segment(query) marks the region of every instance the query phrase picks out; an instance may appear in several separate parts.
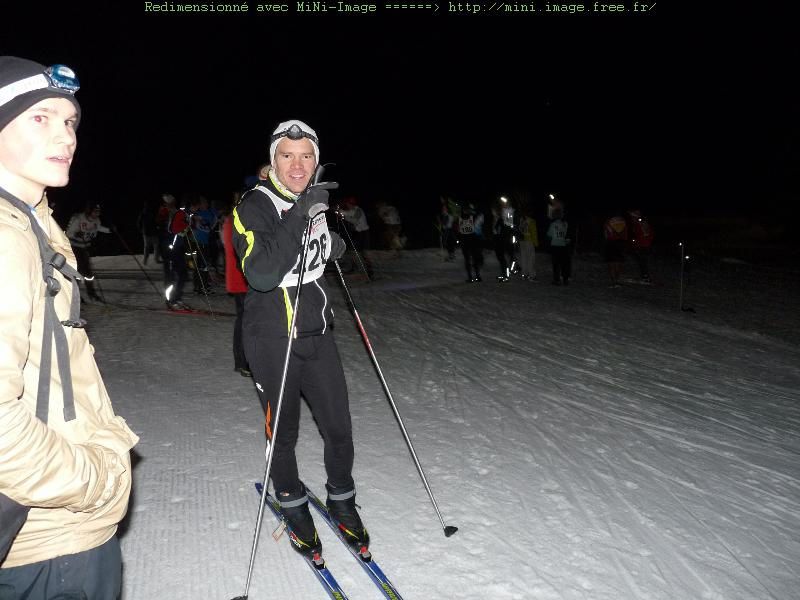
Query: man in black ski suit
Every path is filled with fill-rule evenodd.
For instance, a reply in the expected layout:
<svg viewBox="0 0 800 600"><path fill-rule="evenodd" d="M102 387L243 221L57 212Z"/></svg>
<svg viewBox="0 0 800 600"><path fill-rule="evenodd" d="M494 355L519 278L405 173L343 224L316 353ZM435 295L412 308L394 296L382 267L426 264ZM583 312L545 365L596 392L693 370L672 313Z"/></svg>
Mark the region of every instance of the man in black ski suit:
<svg viewBox="0 0 800 600"><path fill-rule="evenodd" d="M309 186L319 161L318 137L314 131L302 121L290 120L279 124L271 138L269 176L243 195L241 202L233 211L234 245L249 287L245 300L243 334L245 351L266 417L267 438L275 444L271 472L271 480L283 514L293 530L291 538L297 551L313 555L320 552L321 546L309 509L306 490L299 477L295 453L299 424L301 396L307 400L323 438L328 510L341 523L348 541L360 550L368 548L369 538L356 509L354 481L352 477L354 451L347 389L342 366L331 328L333 315L323 276L326 261L340 258L347 247L337 234L328 230L325 212L328 202L327 186ZM298 283L300 258L309 221L310 225L306 265L288 368L277 436L272 435Z"/></svg>

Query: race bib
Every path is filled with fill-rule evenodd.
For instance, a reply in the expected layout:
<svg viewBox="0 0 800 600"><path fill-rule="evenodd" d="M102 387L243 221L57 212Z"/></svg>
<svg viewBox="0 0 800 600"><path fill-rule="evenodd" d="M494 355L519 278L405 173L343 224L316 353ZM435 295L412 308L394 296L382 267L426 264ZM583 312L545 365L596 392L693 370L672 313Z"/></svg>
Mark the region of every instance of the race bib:
<svg viewBox="0 0 800 600"><path fill-rule="evenodd" d="M459 232L464 235L470 234L474 233L474 220L472 216L468 218L461 218L459 222Z"/></svg>
<svg viewBox="0 0 800 600"><path fill-rule="evenodd" d="M330 235L327 224L325 213L320 213L313 219L311 224L303 283L309 283L321 277L325 268L325 264L331 253ZM299 254L291 271L285 275L280 284L283 288L297 286L299 275L301 254Z"/></svg>

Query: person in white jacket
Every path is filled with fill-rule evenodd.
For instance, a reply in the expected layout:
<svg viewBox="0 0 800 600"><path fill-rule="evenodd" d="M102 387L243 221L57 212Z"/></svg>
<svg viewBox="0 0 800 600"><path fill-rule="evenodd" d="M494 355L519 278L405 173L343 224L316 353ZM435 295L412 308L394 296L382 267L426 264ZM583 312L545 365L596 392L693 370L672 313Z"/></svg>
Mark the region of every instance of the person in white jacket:
<svg viewBox="0 0 800 600"><path fill-rule="evenodd" d="M358 204L357 199L353 196L346 197L339 207L338 211L342 216L349 235L348 236L352 243L354 252L360 256L369 279L373 279L373 269L371 260L369 255L370 243L370 227L365 212Z"/></svg>
<svg viewBox="0 0 800 600"><path fill-rule="evenodd" d="M102 225L100 220L101 208L99 204L89 203L83 212L75 213L71 218L66 229L66 233L71 245L77 261L78 270L85 278L85 283L88 294L93 299L99 301L100 297L96 293L93 280L94 275L91 263L91 246L98 233L111 233L110 229Z"/></svg>
<svg viewBox="0 0 800 600"><path fill-rule="evenodd" d="M116 600L120 597L122 576L120 548L116 535L118 524L126 514L132 482L129 451L139 440L112 407L83 324L73 313L79 301L73 295L75 259L65 235L56 223L44 198L45 188L66 186L77 143L76 134L81 109L74 95L79 83L73 71L61 64L49 68L22 58L4 56L0 58L0 270L3 274L3 292L0 301L0 506L30 507L26 519L12 539L6 558L0 557L0 597L4 600L49 600L73 598L88 600ZM39 241L46 238L59 269L45 285ZM52 366L42 365L43 345L55 336ZM0 519L0 533L4 538L9 521Z"/></svg>

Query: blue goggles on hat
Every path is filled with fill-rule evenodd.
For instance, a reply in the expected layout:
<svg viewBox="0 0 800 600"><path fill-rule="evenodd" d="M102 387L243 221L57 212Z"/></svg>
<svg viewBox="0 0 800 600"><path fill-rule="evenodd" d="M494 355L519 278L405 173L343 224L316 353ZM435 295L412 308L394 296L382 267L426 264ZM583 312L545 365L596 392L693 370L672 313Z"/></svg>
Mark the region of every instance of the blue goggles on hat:
<svg viewBox="0 0 800 600"><path fill-rule="evenodd" d="M42 73L25 77L0 88L0 106L7 104L19 97L32 92L50 89L73 96L80 86L78 79L73 70L61 63L47 68Z"/></svg>
<svg viewBox="0 0 800 600"><path fill-rule="evenodd" d="M317 137L303 130L300 126L295 123L290 126L290 127L272 135L270 139L271 144L283 137L287 137L293 140L298 140L303 138L307 138L316 144L319 144Z"/></svg>
<svg viewBox="0 0 800 600"><path fill-rule="evenodd" d="M75 72L70 68L62 64L57 64L47 68L44 73L49 81L51 87L66 91L68 93L73 94L79 90L80 84Z"/></svg>

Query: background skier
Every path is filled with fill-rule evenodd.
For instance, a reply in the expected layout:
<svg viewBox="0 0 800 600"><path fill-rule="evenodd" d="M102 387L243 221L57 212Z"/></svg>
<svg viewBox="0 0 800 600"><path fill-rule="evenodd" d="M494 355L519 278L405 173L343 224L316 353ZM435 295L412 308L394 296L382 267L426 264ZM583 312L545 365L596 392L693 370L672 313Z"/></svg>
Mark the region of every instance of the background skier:
<svg viewBox="0 0 800 600"><path fill-rule="evenodd" d="M101 298L96 293L93 280L93 271L91 263L91 246L98 233L111 233L110 229L102 225L100 220L101 208L99 204L89 203L83 212L75 213L69 221L66 232L76 258L79 272L85 277L85 284L89 297L100 302Z"/></svg>
<svg viewBox="0 0 800 600"><path fill-rule="evenodd" d="M651 283L649 268L649 257L654 236L653 228L646 217L644 217L639 209L633 209L628 212L628 217L629 223L628 232L630 236L630 252L636 261L639 268L640 283Z"/></svg>
<svg viewBox="0 0 800 600"><path fill-rule="evenodd" d="M467 277L467 282L478 282L482 281L480 270L483 264L482 231L484 219L483 214L476 212L474 204L470 203L463 209L458 222L459 236Z"/></svg>

